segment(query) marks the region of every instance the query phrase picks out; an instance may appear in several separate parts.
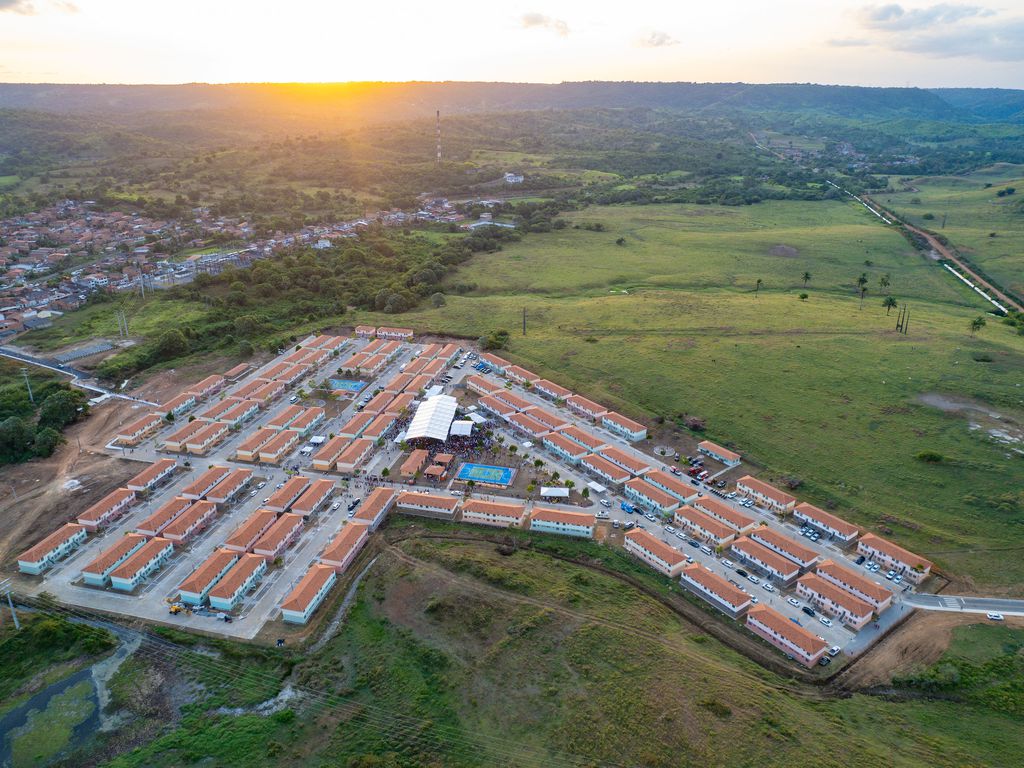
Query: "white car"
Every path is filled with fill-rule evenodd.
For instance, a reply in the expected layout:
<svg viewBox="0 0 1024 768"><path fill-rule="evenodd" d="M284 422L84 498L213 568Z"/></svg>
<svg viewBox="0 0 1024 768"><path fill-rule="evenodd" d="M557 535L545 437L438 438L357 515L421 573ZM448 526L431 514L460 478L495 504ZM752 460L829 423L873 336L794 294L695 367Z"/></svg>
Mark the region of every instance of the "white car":
<svg viewBox="0 0 1024 768"><path fill-rule="evenodd" d="M986 617L990 620L995 621L1003 621L1004 619L1003 614L996 612L988 612Z"/></svg>
<svg viewBox="0 0 1024 768"><path fill-rule="evenodd" d="M666 526L665 531L670 534L675 534L676 530L673 526Z"/></svg>
<svg viewBox="0 0 1024 768"><path fill-rule="evenodd" d="M795 607L800 607L800 602L794 598L790 597L791 598L787 598L787 603Z"/></svg>
<svg viewBox="0 0 1024 768"><path fill-rule="evenodd" d="M601 499L599 503L604 507L609 508L611 507L611 502L607 499Z"/></svg>
<svg viewBox="0 0 1024 768"><path fill-rule="evenodd" d="M819 622L827 627L831 627L833 624L832 620L824 616L819 616Z"/></svg>
<svg viewBox="0 0 1024 768"><path fill-rule="evenodd" d="M755 585L760 584L760 579L757 577L752 575L748 575L747 580Z"/></svg>
<svg viewBox="0 0 1024 768"><path fill-rule="evenodd" d="M768 592L771 593L775 592L775 588L769 583L765 582L767 583L762 584L762 589L763 589Z"/></svg>
<svg viewBox="0 0 1024 768"><path fill-rule="evenodd" d="M332 504L331 508L332 510L336 510L340 508L341 504L341 502L336 502Z"/></svg>
<svg viewBox="0 0 1024 768"><path fill-rule="evenodd" d="M463 495L463 491L459 490L451 490L450 493L454 496L461 496Z"/></svg>
<svg viewBox="0 0 1024 768"><path fill-rule="evenodd" d="M721 562L725 567L732 568L734 567L734 563L730 560L726 558L723 558Z"/></svg>
<svg viewBox="0 0 1024 768"><path fill-rule="evenodd" d="M675 533L676 537L680 539L681 540L686 540L687 537L685 533L681 531L679 531Z"/></svg>

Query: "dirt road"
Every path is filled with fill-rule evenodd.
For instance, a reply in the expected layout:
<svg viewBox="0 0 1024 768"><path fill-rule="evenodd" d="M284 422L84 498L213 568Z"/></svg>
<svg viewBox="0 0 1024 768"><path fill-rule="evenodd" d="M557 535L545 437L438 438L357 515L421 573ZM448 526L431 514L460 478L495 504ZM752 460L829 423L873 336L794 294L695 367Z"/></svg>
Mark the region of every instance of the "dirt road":
<svg viewBox="0 0 1024 768"><path fill-rule="evenodd" d="M1024 311L1024 305L1008 296L1001 290L976 272L948 247L944 245L933 235L906 222L895 216L887 209L883 209L908 231L920 236L928 242L929 246L943 258L955 264L965 276L969 277L975 284L983 288L993 297L997 299L1007 307L1020 311ZM866 195L862 195L863 199L870 201L873 205L882 209L878 203Z"/></svg>

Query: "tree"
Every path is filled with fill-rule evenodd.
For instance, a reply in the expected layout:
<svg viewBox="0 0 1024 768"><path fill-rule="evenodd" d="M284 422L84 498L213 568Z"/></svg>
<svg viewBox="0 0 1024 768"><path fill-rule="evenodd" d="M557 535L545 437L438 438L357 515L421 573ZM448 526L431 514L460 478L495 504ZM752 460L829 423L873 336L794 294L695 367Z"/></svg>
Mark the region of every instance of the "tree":
<svg viewBox="0 0 1024 768"><path fill-rule="evenodd" d="M590 490L588 487L584 487L581 491L581 496L585 499L589 499L590 494Z"/></svg>
<svg viewBox="0 0 1024 768"><path fill-rule="evenodd" d="M63 440L62 435L55 429L47 427L36 433L32 449L35 456L43 458L51 456L56 448Z"/></svg>
<svg viewBox="0 0 1024 768"><path fill-rule="evenodd" d="M763 283L763 280L759 277L756 281L755 290L755 298L758 294L760 289Z"/></svg>
<svg viewBox="0 0 1024 768"><path fill-rule="evenodd" d="M811 273L809 271L805 271L802 276L803 282L805 288L812 277Z"/></svg>
<svg viewBox="0 0 1024 768"><path fill-rule="evenodd" d="M615 240L617 245L621 246L625 246L626 245L626 241L624 237L620 237Z"/></svg>
<svg viewBox="0 0 1024 768"><path fill-rule="evenodd" d="M510 445L508 449L511 454L515 454L518 450L518 446L514 445Z"/></svg>
<svg viewBox="0 0 1024 768"><path fill-rule="evenodd" d="M986 318L983 316L978 316L969 323L970 331L972 337L980 330L986 326L987 322Z"/></svg>
<svg viewBox="0 0 1024 768"><path fill-rule="evenodd" d="M880 277L879 282L881 288L884 289L890 286L891 280L889 273L885 273Z"/></svg>
<svg viewBox="0 0 1024 768"><path fill-rule="evenodd" d="M799 299L805 301L808 299L808 294L805 292L803 292L799 294Z"/></svg>
<svg viewBox="0 0 1024 768"><path fill-rule="evenodd" d="M868 290L867 285L860 285L860 307L862 310L864 298Z"/></svg>
<svg viewBox="0 0 1024 768"><path fill-rule="evenodd" d="M189 344L187 339L180 329L169 329L160 336L156 344L154 351L154 356L157 361L164 361L173 359L187 354L189 350Z"/></svg>
<svg viewBox="0 0 1024 768"><path fill-rule="evenodd" d="M52 394L45 398L40 407L38 429L52 428L58 431L78 418L78 401L74 394L67 390L62 390Z"/></svg>
<svg viewBox="0 0 1024 768"><path fill-rule="evenodd" d="M387 478L390 474L390 469L386 467L381 470L381 476Z"/></svg>
<svg viewBox="0 0 1024 768"><path fill-rule="evenodd" d="M891 309L897 306L897 302L894 297L890 295L886 297L883 301L883 305L887 310L886 314L889 315Z"/></svg>
<svg viewBox="0 0 1024 768"><path fill-rule="evenodd" d="M863 288L863 286L867 284L868 278L866 273L861 273L857 280L858 289Z"/></svg>
<svg viewBox="0 0 1024 768"><path fill-rule="evenodd" d="M12 416L0 423L0 463L10 463L22 460L34 438L34 431L31 425L16 416Z"/></svg>
<svg viewBox="0 0 1024 768"><path fill-rule="evenodd" d="M544 464L544 460L537 458L539 459L535 459L533 463L535 468L539 470Z"/></svg>
<svg viewBox="0 0 1024 768"><path fill-rule="evenodd" d="M432 307L439 308L446 305L446 300L445 293L437 292L431 295L431 299Z"/></svg>

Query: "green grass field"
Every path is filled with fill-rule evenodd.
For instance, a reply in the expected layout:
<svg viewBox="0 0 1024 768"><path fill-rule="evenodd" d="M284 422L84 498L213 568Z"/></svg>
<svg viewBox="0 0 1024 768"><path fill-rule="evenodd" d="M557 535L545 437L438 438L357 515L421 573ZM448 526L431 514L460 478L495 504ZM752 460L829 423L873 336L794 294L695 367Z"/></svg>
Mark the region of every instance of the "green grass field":
<svg viewBox="0 0 1024 768"><path fill-rule="evenodd" d="M893 186L907 191L876 195L877 199L903 216L910 222L946 236L962 253L994 279L1020 296L1024 296L1024 190L1024 166L999 165L958 177L933 177L904 179L901 184L894 181ZM1017 191L1014 195L999 197L997 192L1013 186ZM924 219L929 214L935 218Z"/></svg>
<svg viewBox="0 0 1024 768"><path fill-rule="evenodd" d="M340 632L316 653L293 652L294 670L270 676L331 695L328 702L295 698L291 709L268 716L217 713L215 707L250 707L276 688L240 681L228 691L198 691L177 726L111 763L117 767L198 764L213 766L450 766L642 765L647 767L763 765L804 767L835 764L835 755L850 755L872 766L1011 766L1024 747L1019 721L980 705L942 701L895 702L865 695L842 697L775 676L688 625L662 605L602 573L528 549L504 557L492 545L413 538L398 545L403 559L385 552L369 572ZM422 527L421 522L398 518L391 525ZM430 523L433 532L465 528ZM640 566L619 552L627 570ZM229 643L219 649L228 658Z"/></svg>
<svg viewBox="0 0 1024 768"><path fill-rule="evenodd" d="M341 631L316 654L297 654L290 681L332 694L327 705L299 699L291 709L269 716L227 715L210 711L231 697L197 695L179 726L111 764L120 768L199 764L211 766L312 765L389 766L464 766L641 765L650 768L685 766L834 766L836 754L853 755L870 766L1011 766L1024 745L1020 722L977 706L940 702L893 702L862 695L843 698L773 675L684 623L660 604L603 574L526 549L504 557L492 545L413 538L399 545L404 559L384 553L369 573ZM254 703L243 679L233 685L241 702ZM438 531L459 529L438 524L430 527Z"/></svg>
<svg viewBox="0 0 1024 768"><path fill-rule="evenodd" d="M999 550L1024 546L1024 533L1015 522L1024 511L1024 458L963 419L918 403L921 394L938 392L981 400L1024 423L1024 339L994 320L973 339L967 323L985 309L977 298L911 249L900 236L846 204L781 203L740 209L669 206L593 208L571 215L575 222L604 222L606 233L571 229L529 237L494 254L477 256L456 278L479 284L479 292L403 315L403 321L419 329L478 335L500 327L514 332L507 355L558 382L647 419L693 414L707 418L707 435L735 446L772 478L791 473L804 480L797 494L897 540L951 571L1020 592L1024 562ZM892 293L910 305L910 335L898 335L878 296L869 293L861 309L854 280L863 271L876 289L879 273L889 273ZM947 460L933 465L915 458L924 451L940 452ZM797 257L769 254L779 243L798 250ZM524 306L528 316L528 336L518 333ZM386 317L361 314L359 321L389 322ZM807 289L802 288L803 271L813 273ZM752 290L758 276L765 282L758 295Z"/></svg>

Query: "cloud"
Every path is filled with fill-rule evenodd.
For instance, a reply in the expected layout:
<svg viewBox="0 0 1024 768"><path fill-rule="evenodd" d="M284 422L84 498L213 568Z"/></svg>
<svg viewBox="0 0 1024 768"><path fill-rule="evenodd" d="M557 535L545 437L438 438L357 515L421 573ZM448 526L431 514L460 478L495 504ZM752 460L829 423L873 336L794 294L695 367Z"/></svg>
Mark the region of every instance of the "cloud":
<svg viewBox="0 0 1024 768"><path fill-rule="evenodd" d="M867 6L860 11L861 23L868 28L890 31L920 30L942 25L953 24L966 19L988 17L994 15L994 11L979 6L943 3L923 8L905 9L900 4L889 4L881 6Z"/></svg>
<svg viewBox="0 0 1024 768"><path fill-rule="evenodd" d="M524 29L535 28L543 28L550 29L563 37L568 36L570 30L566 21L560 19L556 19L536 12L524 13L521 18L521 24Z"/></svg>
<svg viewBox="0 0 1024 768"><path fill-rule="evenodd" d="M901 4L874 5L861 8L856 14L860 25L868 34L866 39L832 40L827 44L836 47L859 45L876 45L898 52L923 55L934 58L971 58L984 61L1004 62L1024 61L1024 17L1004 17L996 11L982 6L941 3L921 8L905 9Z"/></svg>
<svg viewBox="0 0 1024 768"><path fill-rule="evenodd" d="M23 15L36 15L40 10L33 0L0 0L0 13L8 12ZM49 0L48 6L60 12L67 13L77 13L79 9L74 3L69 0Z"/></svg>
<svg viewBox="0 0 1024 768"><path fill-rule="evenodd" d="M672 46L679 44L679 41L666 32L660 31L653 31L638 41L638 46L645 47L654 48Z"/></svg>
<svg viewBox="0 0 1024 768"><path fill-rule="evenodd" d="M872 44L869 40L858 38L856 39L850 38L848 39L831 39L827 41L827 45L831 47L843 48L848 47L862 47L869 46Z"/></svg>
<svg viewBox="0 0 1024 768"><path fill-rule="evenodd" d="M36 9L30 0L0 0L0 13L5 12L10 12L25 15L31 15L36 13Z"/></svg>

